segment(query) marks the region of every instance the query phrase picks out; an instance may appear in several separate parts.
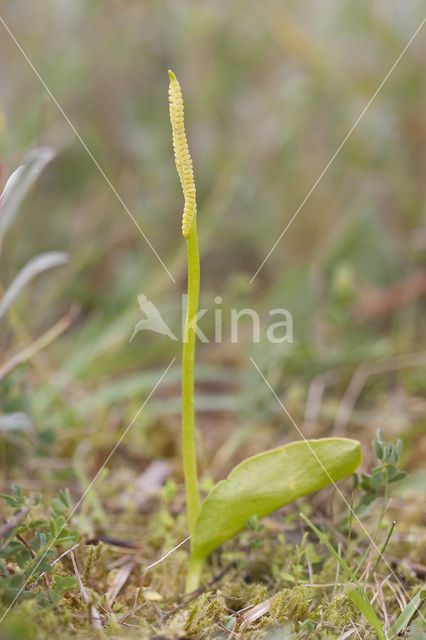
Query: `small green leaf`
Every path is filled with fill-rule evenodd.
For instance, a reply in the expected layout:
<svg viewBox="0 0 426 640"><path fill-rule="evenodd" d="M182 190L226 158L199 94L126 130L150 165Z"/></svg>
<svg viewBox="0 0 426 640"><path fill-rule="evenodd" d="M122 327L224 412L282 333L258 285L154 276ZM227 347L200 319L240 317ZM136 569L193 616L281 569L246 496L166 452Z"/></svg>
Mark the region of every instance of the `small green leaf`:
<svg viewBox="0 0 426 640"><path fill-rule="evenodd" d="M61 498L63 497L61 496L62 497L52 499L51 504L54 511L56 515L60 515L65 513L68 509L68 507Z"/></svg>
<svg viewBox="0 0 426 640"><path fill-rule="evenodd" d="M407 477L407 473L403 471L400 471L394 467L391 467L387 472L387 479L388 483L398 482L406 477Z"/></svg>
<svg viewBox="0 0 426 640"><path fill-rule="evenodd" d="M383 445L380 441L376 440L373 441L373 446L376 456L378 459L382 459L384 454L384 450Z"/></svg>
<svg viewBox="0 0 426 640"><path fill-rule="evenodd" d="M78 588L78 584L73 576L66 576L57 575L55 578L53 590L61 596L66 590L74 589Z"/></svg>
<svg viewBox="0 0 426 640"><path fill-rule="evenodd" d="M15 493L16 497L20 500L22 500L24 499L23 492L21 487L15 483L12 483L12 488Z"/></svg>
<svg viewBox="0 0 426 640"><path fill-rule="evenodd" d="M259 532L263 530L264 529L264 525L260 524L259 521L257 514L255 514L249 518L248 519L246 523L248 528L253 531L255 532Z"/></svg>
<svg viewBox="0 0 426 640"><path fill-rule="evenodd" d="M232 470L227 479L219 482L208 495L200 511L192 541L192 548L190 572L193 576L188 583L188 589L199 581L195 576L200 571L203 560L218 546L245 528L249 519L256 515L261 518L302 496L307 495L354 473L361 461L360 443L354 440L343 438L324 438L324 439L294 442L279 448L271 450L247 459Z"/></svg>
<svg viewBox="0 0 426 640"><path fill-rule="evenodd" d="M295 582L295 577L290 574L286 572L279 573L281 578L290 582L293 583Z"/></svg>
<svg viewBox="0 0 426 640"><path fill-rule="evenodd" d="M395 446L398 458L399 458L402 452L403 444L403 443L402 439L397 439L396 444Z"/></svg>

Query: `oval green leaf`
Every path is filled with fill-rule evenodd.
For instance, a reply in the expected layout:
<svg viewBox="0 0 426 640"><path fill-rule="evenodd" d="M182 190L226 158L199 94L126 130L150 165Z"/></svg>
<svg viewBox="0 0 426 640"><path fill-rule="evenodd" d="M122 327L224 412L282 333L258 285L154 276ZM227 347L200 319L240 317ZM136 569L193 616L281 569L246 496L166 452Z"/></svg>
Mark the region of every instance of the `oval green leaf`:
<svg viewBox="0 0 426 640"><path fill-rule="evenodd" d="M314 440L297 441L273 450L268 451L247 459L234 468L225 480L220 481L210 492L201 508L192 540L192 564L199 564L218 546L245 528L248 519L255 515L261 518L286 505L299 497L307 495L354 473L361 461L360 443L352 439L342 438L326 438Z"/></svg>

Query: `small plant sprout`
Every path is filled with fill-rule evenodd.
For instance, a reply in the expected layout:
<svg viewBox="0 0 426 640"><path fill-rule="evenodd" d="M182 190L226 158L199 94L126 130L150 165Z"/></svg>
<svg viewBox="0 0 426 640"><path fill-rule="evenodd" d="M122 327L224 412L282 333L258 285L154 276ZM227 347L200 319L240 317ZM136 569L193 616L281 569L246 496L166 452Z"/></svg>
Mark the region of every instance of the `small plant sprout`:
<svg viewBox="0 0 426 640"><path fill-rule="evenodd" d="M247 527L254 524L259 532L258 520L298 498L307 495L354 473L361 461L360 442L346 438L329 438L293 442L247 459L234 468L226 479L215 485L200 508L195 440L194 393L194 361L200 278L199 255L196 220L196 193L192 164L184 127L184 106L180 85L174 73L169 71L170 80L169 97L175 161L184 196L184 207L182 219L182 231L187 243L188 269L188 297L182 359L182 453L187 502L188 525L191 536L191 551L186 588L188 593L198 588L203 564L208 555L221 544Z"/></svg>
<svg viewBox="0 0 426 640"><path fill-rule="evenodd" d="M363 493L360 506L365 509L372 504L383 489L385 498L384 501L386 503L389 485L405 478L407 474L403 471L399 470L397 466L402 452L402 440L398 439L395 445L390 442L386 442L382 431L378 428L377 433L377 437L372 443L375 454L380 464L372 469L372 474L361 474L361 477L355 476L355 489L359 486Z"/></svg>

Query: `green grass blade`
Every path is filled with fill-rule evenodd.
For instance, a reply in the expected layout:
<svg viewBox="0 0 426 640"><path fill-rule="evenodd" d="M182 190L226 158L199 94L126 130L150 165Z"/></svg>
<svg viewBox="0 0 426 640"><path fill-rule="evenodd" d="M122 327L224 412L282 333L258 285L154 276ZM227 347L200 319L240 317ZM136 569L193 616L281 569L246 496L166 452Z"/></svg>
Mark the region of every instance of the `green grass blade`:
<svg viewBox="0 0 426 640"><path fill-rule="evenodd" d="M388 635L389 640L391 640L399 634L402 630L406 628L414 614L419 606L422 599L426 598L426 587L423 587L410 601L407 606L402 612L394 624L389 630Z"/></svg>
<svg viewBox="0 0 426 640"><path fill-rule="evenodd" d="M303 514L301 512L300 516L308 525L314 532L320 540L327 548L347 575L351 581L352 581L356 584L358 584L357 578L343 558L341 557L330 543L325 535Z"/></svg>
<svg viewBox="0 0 426 640"><path fill-rule="evenodd" d="M0 301L0 319L2 318L18 296L31 280L41 273L52 268L65 264L69 258L66 253L59 251L53 251L40 254L30 260L19 272L7 289Z"/></svg>
<svg viewBox="0 0 426 640"><path fill-rule="evenodd" d="M370 624L376 633L379 640L387 640L381 624L369 600L365 593L360 587L356 589L352 589L348 591L347 595L357 607Z"/></svg>

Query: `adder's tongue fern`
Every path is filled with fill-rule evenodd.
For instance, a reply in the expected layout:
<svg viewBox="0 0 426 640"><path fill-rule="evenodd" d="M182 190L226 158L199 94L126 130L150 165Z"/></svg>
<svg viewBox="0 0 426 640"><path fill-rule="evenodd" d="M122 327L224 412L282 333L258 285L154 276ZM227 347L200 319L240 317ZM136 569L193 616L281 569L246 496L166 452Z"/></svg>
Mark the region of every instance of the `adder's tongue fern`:
<svg viewBox="0 0 426 640"><path fill-rule="evenodd" d="M195 439L194 394L194 367L196 324L198 309L199 287L200 276L198 243L196 221L196 192L192 164L185 132L184 121L184 109L181 88L173 72L169 70L170 82L169 92L170 106L170 117L172 128L174 154L177 169L182 186L184 198L184 208L182 218L182 232L187 242L188 266L188 289L187 308L182 358L182 452L187 501L188 522L191 536L194 532L195 526L199 511L199 499Z"/></svg>
<svg viewBox="0 0 426 640"><path fill-rule="evenodd" d="M175 161L182 187L185 201L182 222L182 233L186 239L188 259L188 300L182 358L182 453L187 502L188 522L191 535L191 550L186 587L187 593L199 588L202 566L207 556L223 542L244 529L251 518L263 517L297 498L311 493L352 474L361 462L360 444L354 440L333 438L292 443L247 459L235 467L225 481L220 481L207 496L200 511L195 442L194 397L194 362L200 277L196 216L196 193L191 159L184 127L184 110L181 88L173 72L169 71L170 79L170 118L172 126Z"/></svg>

